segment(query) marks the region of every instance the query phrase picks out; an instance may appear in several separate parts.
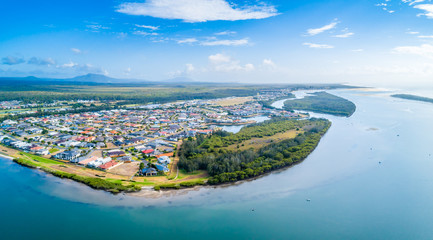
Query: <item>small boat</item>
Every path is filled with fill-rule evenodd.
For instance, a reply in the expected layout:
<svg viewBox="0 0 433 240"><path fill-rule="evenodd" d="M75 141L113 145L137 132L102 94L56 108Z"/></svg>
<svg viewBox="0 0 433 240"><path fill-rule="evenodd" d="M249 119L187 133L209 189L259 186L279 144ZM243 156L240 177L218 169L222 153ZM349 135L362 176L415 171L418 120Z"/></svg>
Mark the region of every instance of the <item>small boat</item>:
<svg viewBox="0 0 433 240"><path fill-rule="evenodd" d="M307 202L310 202L312 200L310 199L306 199Z"/></svg>

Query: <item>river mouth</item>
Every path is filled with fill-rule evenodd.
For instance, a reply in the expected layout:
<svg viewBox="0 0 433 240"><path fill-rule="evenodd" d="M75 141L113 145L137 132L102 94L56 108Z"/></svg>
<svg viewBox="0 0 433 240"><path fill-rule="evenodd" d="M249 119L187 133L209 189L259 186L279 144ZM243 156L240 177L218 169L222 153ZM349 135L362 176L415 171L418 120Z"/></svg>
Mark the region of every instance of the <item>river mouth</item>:
<svg viewBox="0 0 433 240"><path fill-rule="evenodd" d="M191 232L214 239L237 239L247 235L249 239L260 238L287 239L287 236L303 239L432 239L433 199L433 152L431 146L433 139L433 105L388 97L393 92L362 95L357 90L334 90L329 93L349 99L357 105L357 111L349 118L319 115L330 119L333 124L314 152L301 163L290 168L275 172L254 180L241 182L230 186L193 188L184 191L166 192L164 196L152 196L153 191L144 192L149 196L136 196L128 194L115 195L101 191L96 191L84 185L20 166L7 159L0 159L0 189L6 197L0 198L4 220L1 227L7 239L13 239L14 233L7 229L16 229L19 223L25 223L32 235L47 236L46 224L51 225L57 236L66 232L65 239L75 239L80 235L92 236L96 231L91 227L77 229L77 221L83 226L96 226L102 228L108 223L116 223L116 228L107 232L98 232L104 239L142 234L144 229L152 236L190 238ZM268 230L260 236L263 229ZM44 215L44 221L39 220Z"/></svg>
<svg viewBox="0 0 433 240"><path fill-rule="evenodd" d="M302 163L285 170L272 173L252 181L246 181L235 184L226 185L221 187L201 187L172 191L167 191L157 192L150 189L144 190L136 194L119 194L115 195L101 191L97 191L78 183L49 176L44 176L45 182L40 185L39 191L48 191L50 195L77 202L100 205L113 206L168 206L188 204L189 205L199 205L203 202L214 202L215 204L226 199L248 199L255 198L255 196L272 193L273 196L284 195L326 183L331 179L336 180L346 177L347 173L340 172L348 162L341 162L342 165L336 165L334 169L326 168L329 172L316 175L318 168L324 167L324 161L318 159L325 158L333 159L328 149L338 150L335 154L339 154L345 153L345 149L353 149L352 141L345 141L348 143L337 148L339 140L336 140L336 135L352 131L351 136L363 135L367 132L366 129L379 129L379 127L372 125L367 127L363 126L356 126L360 124L357 115L348 119L322 114L317 114L311 113L313 117L324 117L329 119L334 123L329 132L323 138L317 149ZM360 164L353 160L350 164L359 165L356 169L351 169L347 172L357 172L361 169L366 169L375 165L377 163L369 164ZM336 94L342 94L351 99L355 95L355 102L362 97L356 96L353 91L338 90L333 92ZM290 179L296 177L303 179L302 183L291 184L289 185L284 184L285 178ZM255 120L263 121L268 118L264 116L257 116ZM366 144L365 149L371 149L370 144ZM272 189L265 187L267 185L274 185ZM368 131L374 134L378 131ZM252 187L256 191L249 191ZM343 155L338 158L344 159ZM355 143L359 146L362 143ZM363 108L361 102L361 112ZM39 173L40 176L45 174ZM240 128L243 126L235 126ZM337 169L341 170L336 172Z"/></svg>

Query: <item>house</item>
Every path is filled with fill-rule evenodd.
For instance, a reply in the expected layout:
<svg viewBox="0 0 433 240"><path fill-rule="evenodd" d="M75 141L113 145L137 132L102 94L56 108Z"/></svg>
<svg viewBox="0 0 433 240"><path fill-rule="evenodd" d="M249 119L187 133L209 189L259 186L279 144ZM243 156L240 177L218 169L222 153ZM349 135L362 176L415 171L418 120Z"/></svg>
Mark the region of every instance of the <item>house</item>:
<svg viewBox="0 0 433 240"><path fill-rule="evenodd" d="M158 171L169 172L169 170L166 166L159 164L155 164L155 165L158 170Z"/></svg>
<svg viewBox="0 0 433 240"><path fill-rule="evenodd" d="M43 130L39 128L30 128L25 130L27 131L27 132L31 134L38 134L42 133Z"/></svg>
<svg viewBox="0 0 433 240"><path fill-rule="evenodd" d="M116 158L114 157L119 157L126 156L126 153L123 151L117 150L113 150L108 152L107 151L107 156L109 157Z"/></svg>
<svg viewBox="0 0 433 240"><path fill-rule="evenodd" d="M108 162L99 166L98 168L99 168L105 171L106 170L108 170L118 165L120 163L115 162L117 161L112 160Z"/></svg>
<svg viewBox="0 0 433 240"><path fill-rule="evenodd" d="M36 154L41 155L49 155L50 153L48 149L44 148L42 149L40 149L35 152Z"/></svg>
<svg viewBox="0 0 433 240"><path fill-rule="evenodd" d="M98 159L98 157L96 156L89 157L85 156L86 157L81 157L72 161L73 162L77 163L81 165L87 165L89 163Z"/></svg>
<svg viewBox="0 0 433 240"><path fill-rule="evenodd" d="M66 160L70 161L74 160L80 156L80 151L74 150L70 150L72 151L65 151L57 154L53 156L58 159Z"/></svg>
<svg viewBox="0 0 433 240"><path fill-rule="evenodd" d="M144 149L146 150L142 150L142 153L148 156L149 156L155 151L152 149Z"/></svg>
<svg viewBox="0 0 433 240"><path fill-rule="evenodd" d="M167 165L171 163L171 161L169 157L167 156L162 156L157 159L159 163L164 164L162 165Z"/></svg>
<svg viewBox="0 0 433 240"><path fill-rule="evenodd" d="M132 161L132 157L130 156L123 156L116 159L119 161L130 162Z"/></svg>
<svg viewBox="0 0 433 240"><path fill-rule="evenodd" d="M104 148L105 147L105 143L103 142L97 142L96 145L97 148Z"/></svg>
<svg viewBox="0 0 433 240"><path fill-rule="evenodd" d="M157 174L157 172L155 168L146 168L142 169L142 175L149 176L156 176Z"/></svg>
<svg viewBox="0 0 433 240"><path fill-rule="evenodd" d="M94 161L91 162L87 164L88 167L92 167L95 168L100 166L113 160L109 157L106 158L99 158Z"/></svg>

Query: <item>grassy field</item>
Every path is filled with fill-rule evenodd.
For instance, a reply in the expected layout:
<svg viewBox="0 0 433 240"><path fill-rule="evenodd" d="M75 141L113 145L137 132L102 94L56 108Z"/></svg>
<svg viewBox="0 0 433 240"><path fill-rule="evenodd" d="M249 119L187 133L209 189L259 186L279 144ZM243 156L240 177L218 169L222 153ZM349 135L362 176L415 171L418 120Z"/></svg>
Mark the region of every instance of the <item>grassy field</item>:
<svg viewBox="0 0 433 240"><path fill-rule="evenodd" d="M20 153L21 155L30 160L33 160L37 162L42 163L49 165L64 165L64 162L62 162L45 158L38 156L27 153Z"/></svg>
<svg viewBox="0 0 433 240"><path fill-rule="evenodd" d="M275 142L279 142L283 140L288 139L295 138L298 134L303 132L302 130L296 131L298 130L290 130L285 132L274 134L276 135L269 136L265 136L261 138L254 138L241 142L243 143L229 145L226 149L234 151L239 150L243 151L252 148L256 150L260 149L262 147Z"/></svg>
<svg viewBox="0 0 433 240"><path fill-rule="evenodd" d="M52 154L60 150L56 148L53 148L48 151Z"/></svg>
<svg viewBox="0 0 433 240"><path fill-rule="evenodd" d="M223 107L227 106L231 106L243 104L247 102L253 101L254 100L252 96L248 96L250 97L237 97L227 98L219 100L213 102L214 105L219 106L223 106Z"/></svg>

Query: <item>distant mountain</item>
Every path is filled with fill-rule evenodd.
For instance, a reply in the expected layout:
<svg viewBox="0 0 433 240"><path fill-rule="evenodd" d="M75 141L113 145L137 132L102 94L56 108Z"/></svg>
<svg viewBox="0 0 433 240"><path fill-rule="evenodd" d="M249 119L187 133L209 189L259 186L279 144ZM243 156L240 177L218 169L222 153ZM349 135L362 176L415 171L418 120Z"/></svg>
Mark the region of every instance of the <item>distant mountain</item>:
<svg viewBox="0 0 433 240"><path fill-rule="evenodd" d="M97 74L93 74L89 73L89 74L67 79L63 79L63 81L82 82L102 83L115 83L124 82L124 80L112 78L105 75Z"/></svg>
<svg viewBox="0 0 433 240"><path fill-rule="evenodd" d="M58 78L40 78L32 76L26 77L0 77L0 84L18 84L29 83L33 84L37 83L44 84L52 83L59 84L69 84L73 83L82 84L88 83L101 84L149 84L153 85L158 84L177 84L200 83L185 77L179 77L166 80L158 81L153 81L137 79L122 79L109 77L105 75L99 74L95 74L89 73L89 74L78 76L71 78L66 78L62 79Z"/></svg>

